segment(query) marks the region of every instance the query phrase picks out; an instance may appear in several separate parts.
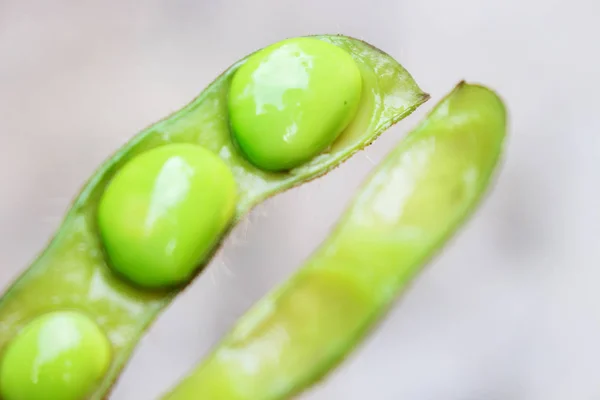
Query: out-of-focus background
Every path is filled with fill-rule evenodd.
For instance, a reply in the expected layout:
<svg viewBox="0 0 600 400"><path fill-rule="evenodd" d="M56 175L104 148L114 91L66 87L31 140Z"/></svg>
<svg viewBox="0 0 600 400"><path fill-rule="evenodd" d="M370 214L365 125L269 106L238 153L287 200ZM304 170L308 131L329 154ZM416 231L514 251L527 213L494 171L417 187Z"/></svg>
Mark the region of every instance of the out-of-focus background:
<svg viewBox="0 0 600 400"><path fill-rule="evenodd" d="M401 400L600 400L600 35L600 3L596 0L546 1L416 0L193 1L189 0L54 1L0 0L0 283L5 286L22 271L47 242L79 188L101 162L138 131L186 104L230 64L253 50L287 37L317 33L342 33L365 39L398 59L433 98L417 112L387 132L375 144L326 177L279 196L256 209L234 233L218 258L160 318L143 340L112 395L115 400L154 399L202 357L249 306L298 267L325 236L366 174L443 95L463 78L491 86L503 96L510 110L511 128L504 164L491 195L472 221L418 279L374 335L328 380L299 398L313 400Z"/></svg>

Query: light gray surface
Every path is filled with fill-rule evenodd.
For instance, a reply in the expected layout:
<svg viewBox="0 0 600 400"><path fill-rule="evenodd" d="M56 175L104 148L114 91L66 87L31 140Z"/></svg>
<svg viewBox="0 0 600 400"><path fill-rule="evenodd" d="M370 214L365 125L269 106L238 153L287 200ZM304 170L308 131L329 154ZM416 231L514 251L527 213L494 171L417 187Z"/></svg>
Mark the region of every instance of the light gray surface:
<svg viewBox="0 0 600 400"><path fill-rule="evenodd" d="M306 394L301 399L464 400L600 400L600 159L599 74L600 4L595 0L498 1L466 0L279 1L275 0L233 1L103 1L93 2L0 0L0 238L0 281L7 285L46 243L78 189L100 163L137 131L185 104L232 62L257 48L286 37L314 33L342 33L365 39L397 58L433 97L421 110L385 134L377 143L328 176L284 195L258 208L236 231L218 260L166 311L144 339L111 397L116 400L153 399L187 371L255 300L291 273L322 239L367 171L461 78L491 85L506 99L511 115L511 132L504 166L494 191L475 218L422 275L374 336L322 385Z"/></svg>

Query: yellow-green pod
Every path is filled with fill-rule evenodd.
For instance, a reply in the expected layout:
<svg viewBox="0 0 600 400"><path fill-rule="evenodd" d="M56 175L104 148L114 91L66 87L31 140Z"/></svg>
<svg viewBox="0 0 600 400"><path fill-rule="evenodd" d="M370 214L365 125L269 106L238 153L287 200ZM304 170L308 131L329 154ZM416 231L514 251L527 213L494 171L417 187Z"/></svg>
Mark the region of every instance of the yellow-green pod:
<svg viewBox="0 0 600 400"><path fill-rule="evenodd" d="M106 372L93 386L87 397L92 400L104 399L146 329L157 316L209 261L228 232L253 207L265 199L327 173L377 138L385 129L408 115L428 99L406 70L390 56L362 41L344 36L324 35L310 37L311 45L303 48L307 55L315 58L315 85L310 84L301 92L294 91L289 113L270 114L269 118L280 121L282 116L294 116L293 103L311 110L310 128L322 116L326 126L317 133L303 128L298 147L302 149L303 157L273 168L249 158L249 148L243 144L243 132L256 134L230 119L241 109L249 124L265 122L251 116L244 104L234 104L239 91L232 86L237 73L243 78L244 65L260 58L260 51L242 59L230 67L187 106L139 133L100 166L79 193L52 241L29 267L9 288L0 301L0 353L31 318L64 309L83 311L107 335L113 355ZM296 68L281 68L278 81L272 81L278 91L287 93L300 71ZM326 86L327 65L346 66L350 74L332 86ZM269 133L274 140L281 136L283 122ZM321 44L312 41L320 41L338 54L331 60ZM315 111L325 98L327 102L324 115ZM338 89L341 102L327 90L334 87Z"/></svg>
<svg viewBox="0 0 600 400"><path fill-rule="evenodd" d="M411 280L475 210L487 188L500 156L506 132L506 117L504 105L497 95L485 87L460 83L433 111L371 174L331 234L317 251L294 276L248 311L226 337L194 371L165 396L165 400L217 399L222 400L271 400L291 398L324 376L348 354L383 315Z"/></svg>

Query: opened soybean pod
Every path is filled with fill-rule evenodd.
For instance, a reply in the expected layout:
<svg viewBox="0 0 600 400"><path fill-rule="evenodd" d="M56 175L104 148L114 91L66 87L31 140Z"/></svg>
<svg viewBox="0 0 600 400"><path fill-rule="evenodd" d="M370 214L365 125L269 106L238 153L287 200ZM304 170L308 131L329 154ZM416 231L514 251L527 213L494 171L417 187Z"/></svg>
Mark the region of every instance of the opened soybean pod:
<svg viewBox="0 0 600 400"><path fill-rule="evenodd" d="M506 112L502 100L488 88L462 82L434 108L427 118L380 163L364 184L327 239L292 277L252 307L236 324L231 331L203 362L162 399L167 400L217 399L222 400L275 400L291 398L321 379L347 356L376 324L414 277L478 207L496 169L506 135Z"/></svg>
<svg viewBox="0 0 600 400"><path fill-rule="evenodd" d="M285 40L259 51L235 63L190 104L135 136L97 170L81 191L49 245L5 293L0 302L0 394L3 400L72 400L105 398L143 333L161 311L207 263L231 228L254 206L266 198L324 174L373 141L384 130L413 111L427 99L407 71L385 53L361 41L347 37L326 35ZM53 353L58 335L64 339L59 356Z"/></svg>

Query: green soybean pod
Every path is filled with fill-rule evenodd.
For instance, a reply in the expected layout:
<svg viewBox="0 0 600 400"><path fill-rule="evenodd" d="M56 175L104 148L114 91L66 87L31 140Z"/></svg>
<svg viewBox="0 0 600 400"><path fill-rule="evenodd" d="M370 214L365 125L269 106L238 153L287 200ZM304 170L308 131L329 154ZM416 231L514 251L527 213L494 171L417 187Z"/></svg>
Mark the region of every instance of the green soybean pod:
<svg viewBox="0 0 600 400"><path fill-rule="evenodd" d="M82 312L94 321L110 342L111 358L107 372L90 390L88 400L105 398L147 327L210 259L230 229L253 207L268 197L323 175L375 140L383 131L412 112L428 98L405 69L387 54L359 40L343 36L325 35L309 37L342 50L351 57L360 73L360 91L353 86L352 72L345 81L351 93L346 102L326 108L334 114L325 118L333 129L323 141L308 129L319 115L313 114L298 131L298 145L303 146L304 158L273 172L248 159L240 141L241 135L254 133L240 130L239 119L234 132L230 115L239 113L251 123L246 103L237 104L232 98L244 94L232 87L232 80L259 51L235 63L213 82L192 102L170 116L140 132L100 166L78 195L52 240L30 266L8 289L0 301L0 357L34 317L66 309ZM234 181L215 198L205 197L197 191L169 211L175 221L171 226L163 218L143 232L138 229L144 218L128 214L128 210L151 210L154 198L152 190L158 187L161 175L174 160L191 175L207 172L206 163L220 164L206 155L195 157L190 146L204 149L220 160L227 168L219 173L226 182ZM222 217L199 228L200 242L194 243L196 225L182 223L192 210L196 200L201 207L224 207ZM316 112L311 105L323 88L307 85L304 93L292 92L284 105L307 105L307 111ZM294 76L303 69L285 68L279 71L279 79L273 87L293 87ZM306 54L293 53L291 57L313 56L316 68L322 68L335 60L317 63L324 52L311 46L301 48ZM273 107L266 109L275 120L282 121L299 113L300 109ZM194 190L208 182L203 176L185 181ZM275 143L286 125L282 122L269 133ZM139 171L146 169L153 174L153 185L135 179L147 179ZM170 236L185 244L180 253L171 245ZM173 258L165 258L165 264L151 263L172 251ZM350 105L359 95L357 109L344 108ZM164 209L174 199L157 201ZM172 146L184 146L166 157ZM172 185L179 181L180 175L175 179L164 179ZM205 216L212 210L198 209ZM125 223L123 219L130 217L133 223ZM347 58L340 57L348 69ZM266 87L268 81L256 81ZM160 265L171 266L161 271Z"/></svg>
<svg viewBox="0 0 600 400"><path fill-rule="evenodd" d="M506 115L503 103L495 93L485 87L461 83L434 109L423 123L418 127L381 163L367 180L329 237L295 275L248 311L205 361L163 398L169 400L213 399L228 400L270 400L291 398L323 377L349 354L386 311L411 280L475 210L488 186L500 156L506 132Z"/></svg>

